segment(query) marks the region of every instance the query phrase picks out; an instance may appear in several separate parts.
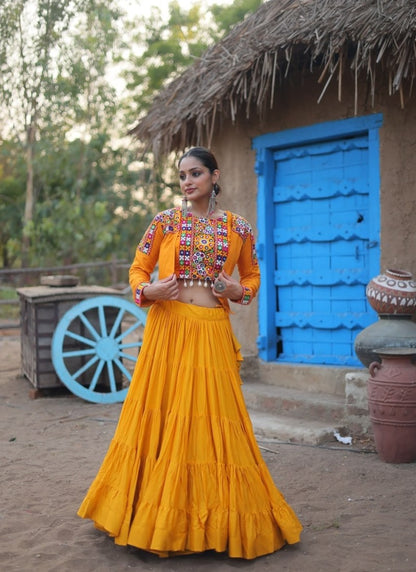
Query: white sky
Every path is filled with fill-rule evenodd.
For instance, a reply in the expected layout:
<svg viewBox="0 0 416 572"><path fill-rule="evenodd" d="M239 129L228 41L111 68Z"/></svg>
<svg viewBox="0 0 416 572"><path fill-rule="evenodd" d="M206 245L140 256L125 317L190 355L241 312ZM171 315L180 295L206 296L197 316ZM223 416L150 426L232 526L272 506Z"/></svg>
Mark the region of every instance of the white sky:
<svg viewBox="0 0 416 572"><path fill-rule="evenodd" d="M168 6L171 0L123 0L122 4L128 14L129 13L140 15L140 13L144 14L148 14L153 6L159 6L163 12L167 13ZM218 4L227 5L232 4L233 0L199 0L178 0L181 8L185 9L189 9L193 4L198 3L202 5L207 5Z"/></svg>

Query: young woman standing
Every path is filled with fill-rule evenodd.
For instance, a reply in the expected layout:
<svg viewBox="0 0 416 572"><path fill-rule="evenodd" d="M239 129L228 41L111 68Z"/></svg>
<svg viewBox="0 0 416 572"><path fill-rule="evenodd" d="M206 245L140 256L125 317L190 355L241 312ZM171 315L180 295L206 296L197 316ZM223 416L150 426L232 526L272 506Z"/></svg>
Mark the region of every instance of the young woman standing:
<svg viewBox="0 0 416 572"><path fill-rule="evenodd" d="M115 434L103 463L77 514L94 521L96 526L113 536L117 544L134 546L164 556L207 551L228 552L230 557L251 559L277 550L285 544L298 542L302 527L295 514L274 484L257 445L242 394L239 372L240 346L233 333L229 317L230 303L250 304L261 284L252 228L242 216L220 209L217 203L219 171L215 156L205 148L193 147L179 160L179 176L184 205L157 214L139 243L130 272L130 281L135 301L140 306L150 306L141 350ZM157 264L159 271L158 280L149 280ZM240 279L231 277L236 266Z"/></svg>

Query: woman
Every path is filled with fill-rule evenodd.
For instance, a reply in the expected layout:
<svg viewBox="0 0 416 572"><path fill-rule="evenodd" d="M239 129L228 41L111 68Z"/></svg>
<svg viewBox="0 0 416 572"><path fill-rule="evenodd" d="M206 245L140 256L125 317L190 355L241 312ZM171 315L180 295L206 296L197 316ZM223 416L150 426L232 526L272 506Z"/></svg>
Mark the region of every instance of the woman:
<svg viewBox="0 0 416 572"><path fill-rule="evenodd" d="M186 152L179 161L180 186L184 197L182 208L173 208L156 215L139 244L130 271L130 282L136 303L140 306L150 306L142 347L115 434L103 463L78 513L81 517L93 519L96 526L113 536L117 544L134 546L164 556L214 550L219 552L228 551L229 556L250 559L273 552L285 544L299 542L301 526L293 511L276 488L259 451L242 395L239 373L240 347L232 331L229 316L229 300L241 304L249 304L258 290L260 278L252 230L248 222L238 215L219 209L216 200L220 172L215 157L206 148L196 147ZM157 263L159 267L159 280L149 281ZM236 265L239 271L239 281L231 276Z"/></svg>

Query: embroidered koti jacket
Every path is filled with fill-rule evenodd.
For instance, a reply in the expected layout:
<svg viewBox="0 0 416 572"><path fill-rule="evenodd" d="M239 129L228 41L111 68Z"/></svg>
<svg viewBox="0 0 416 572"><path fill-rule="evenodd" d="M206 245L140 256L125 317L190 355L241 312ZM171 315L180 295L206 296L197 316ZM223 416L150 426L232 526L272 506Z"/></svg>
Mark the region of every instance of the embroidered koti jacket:
<svg viewBox="0 0 416 572"><path fill-rule="evenodd" d="M201 283L214 281L222 269L230 276L237 265L243 292L241 299L234 301L241 304L249 304L257 293L260 283L260 275L253 232L249 223L242 217L227 210L220 219L197 218L191 215L183 216L180 208L173 208L157 214L146 231L137 248L135 257L129 272L129 279L135 301L140 306L149 306L153 302L146 299L142 292L145 285L149 283L154 268L158 263L159 279L165 278L174 273L180 279ZM229 308L228 299L220 299L223 306Z"/></svg>

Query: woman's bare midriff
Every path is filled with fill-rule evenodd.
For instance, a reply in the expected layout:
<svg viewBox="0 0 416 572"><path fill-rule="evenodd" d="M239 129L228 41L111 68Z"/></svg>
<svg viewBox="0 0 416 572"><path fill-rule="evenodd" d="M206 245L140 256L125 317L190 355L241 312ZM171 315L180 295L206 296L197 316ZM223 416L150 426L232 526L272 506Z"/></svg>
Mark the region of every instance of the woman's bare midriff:
<svg viewBox="0 0 416 572"><path fill-rule="evenodd" d="M196 306L211 307L216 307L221 306L220 301L213 295L210 284L206 287L202 286L198 286L196 282L194 282L193 286L190 286L188 280L186 288L183 280L178 280L179 292L177 300L184 303L198 305Z"/></svg>

